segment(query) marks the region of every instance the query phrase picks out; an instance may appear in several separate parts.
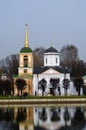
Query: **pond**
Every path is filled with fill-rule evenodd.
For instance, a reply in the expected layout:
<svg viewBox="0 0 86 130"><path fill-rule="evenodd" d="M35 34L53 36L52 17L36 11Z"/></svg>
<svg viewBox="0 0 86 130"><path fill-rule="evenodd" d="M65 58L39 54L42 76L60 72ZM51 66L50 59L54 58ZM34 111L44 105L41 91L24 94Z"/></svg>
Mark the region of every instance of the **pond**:
<svg viewBox="0 0 86 130"><path fill-rule="evenodd" d="M86 107L84 106L78 105L80 106L75 106L69 105L70 106L57 105L59 106L55 105L45 106L46 105L41 106L33 105L35 106L31 105L33 106L6 106L0 107L0 130L86 130Z"/></svg>

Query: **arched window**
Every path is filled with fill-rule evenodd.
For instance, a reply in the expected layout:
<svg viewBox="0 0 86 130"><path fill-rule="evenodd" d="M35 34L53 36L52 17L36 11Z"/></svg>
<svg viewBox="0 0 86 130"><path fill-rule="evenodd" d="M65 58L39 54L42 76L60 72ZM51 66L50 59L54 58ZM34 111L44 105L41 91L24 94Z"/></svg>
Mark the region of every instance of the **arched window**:
<svg viewBox="0 0 86 130"><path fill-rule="evenodd" d="M56 64L58 61L56 57L56 59Z"/></svg>
<svg viewBox="0 0 86 130"><path fill-rule="evenodd" d="M28 67L28 57L26 56L24 56L24 67Z"/></svg>

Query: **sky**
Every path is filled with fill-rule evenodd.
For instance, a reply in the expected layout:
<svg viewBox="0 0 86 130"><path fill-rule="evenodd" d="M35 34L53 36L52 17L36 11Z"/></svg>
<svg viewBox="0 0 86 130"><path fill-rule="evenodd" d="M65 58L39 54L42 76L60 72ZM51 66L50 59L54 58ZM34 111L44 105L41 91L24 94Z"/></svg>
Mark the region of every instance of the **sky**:
<svg viewBox="0 0 86 130"><path fill-rule="evenodd" d="M86 0L0 0L0 60L12 54L18 54L20 50L24 45L25 37L25 24L28 24L28 26L29 46L34 50L34 48L39 47L43 47L46 49L52 45L55 49L56 48L59 52L63 46L69 44L69 45L73 44L77 47L79 51L79 55L80 59L85 61L86 63Z"/></svg>

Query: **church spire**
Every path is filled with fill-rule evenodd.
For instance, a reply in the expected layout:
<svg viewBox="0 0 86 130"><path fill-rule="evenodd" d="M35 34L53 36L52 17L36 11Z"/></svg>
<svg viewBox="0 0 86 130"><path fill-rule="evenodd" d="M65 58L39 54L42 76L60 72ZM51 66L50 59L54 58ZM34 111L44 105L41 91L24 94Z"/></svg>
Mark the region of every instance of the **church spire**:
<svg viewBox="0 0 86 130"><path fill-rule="evenodd" d="M26 32L25 39L25 43L24 47L29 47L28 42L28 25L26 23L25 27L26 25Z"/></svg>

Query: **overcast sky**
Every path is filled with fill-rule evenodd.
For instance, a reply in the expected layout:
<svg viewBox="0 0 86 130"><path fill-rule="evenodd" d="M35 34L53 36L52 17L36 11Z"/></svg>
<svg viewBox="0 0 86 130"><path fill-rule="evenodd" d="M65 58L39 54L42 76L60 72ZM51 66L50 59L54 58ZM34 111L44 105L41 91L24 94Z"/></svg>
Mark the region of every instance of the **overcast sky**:
<svg viewBox="0 0 86 130"><path fill-rule="evenodd" d="M20 49L24 46L25 34L25 26L26 22L28 24L29 32L29 44L32 49L42 46L46 49L47 48L52 44L53 48L54 47L59 51L64 45L69 44L73 44L78 48L79 52L79 56L82 60L86 61L86 0L0 0L0 59L4 58L12 54L14 54L19 53Z"/></svg>

